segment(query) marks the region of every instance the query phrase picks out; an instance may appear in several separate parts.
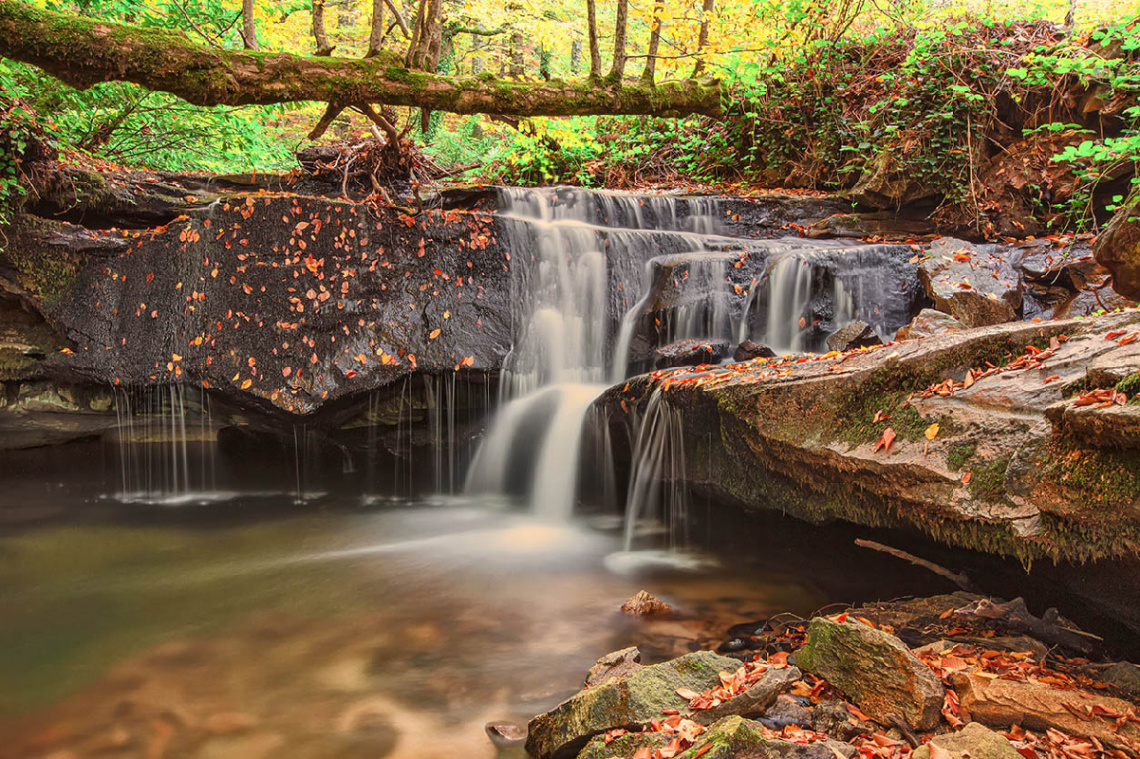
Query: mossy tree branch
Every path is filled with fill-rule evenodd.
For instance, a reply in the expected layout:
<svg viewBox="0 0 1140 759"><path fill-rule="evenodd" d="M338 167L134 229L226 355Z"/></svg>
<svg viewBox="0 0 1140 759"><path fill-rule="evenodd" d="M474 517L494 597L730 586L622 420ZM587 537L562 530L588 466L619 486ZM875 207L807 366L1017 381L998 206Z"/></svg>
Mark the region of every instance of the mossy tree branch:
<svg viewBox="0 0 1140 759"><path fill-rule="evenodd" d="M17 0L0 0L0 56L33 64L74 87L85 88L102 81L129 81L150 90L168 92L197 105L240 105L316 101L328 103L380 103L465 114L488 113L516 116L539 116L643 114L670 116L693 114L721 115L721 85L715 81L663 82L653 86L588 81L535 83L500 80L490 76L460 78L409 70L390 52L367 59L313 58L288 54L215 49L191 42L181 32L99 22L74 15L44 10Z"/></svg>

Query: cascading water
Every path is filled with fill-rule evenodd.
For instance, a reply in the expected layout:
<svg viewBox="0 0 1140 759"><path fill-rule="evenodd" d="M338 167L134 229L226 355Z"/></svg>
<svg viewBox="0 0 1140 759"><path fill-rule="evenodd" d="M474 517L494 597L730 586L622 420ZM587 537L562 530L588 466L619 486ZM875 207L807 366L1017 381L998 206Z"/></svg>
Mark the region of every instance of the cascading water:
<svg viewBox="0 0 1140 759"><path fill-rule="evenodd" d="M117 497L121 501L171 504L209 499L216 490L215 457L214 452L216 437L211 421L208 398L205 394L194 393L190 398L184 385L172 385L116 390L114 405L117 421L115 434L120 475L120 488Z"/></svg>
<svg viewBox="0 0 1140 759"><path fill-rule="evenodd" d="M683 540L688 514L688 493L684 484L685 462L683 427L680 414L669 405L659 388L652 393L641 418L633 420L633 426L637 431L633 446L633 455L627 495L624 537L624 551L631 551L640 520L657 516L670 527L670 542L675 545L679 537Z"/></svg>
<svg viewBox="0 0 1140 759"><path fill-rule="evenodd" d="M643 282L639 274L644 263L657 255L705 250L705 232L710 228L715 202L706 199L650 198L561 188L553 190L504 190L504 209L500 216L507 221L505 240L512 254L513 319L515 334L512 351L505 361L500 388L504 403L474 461L468 479L468 491L524 493L537 513L552 519L565 519L571 514L576 500L579 455L584 421L593 400L605 390L606 366L610 359L608 334L631 300L636 300ZM624 374L624 365L615 360L615 371Z"/></svg>

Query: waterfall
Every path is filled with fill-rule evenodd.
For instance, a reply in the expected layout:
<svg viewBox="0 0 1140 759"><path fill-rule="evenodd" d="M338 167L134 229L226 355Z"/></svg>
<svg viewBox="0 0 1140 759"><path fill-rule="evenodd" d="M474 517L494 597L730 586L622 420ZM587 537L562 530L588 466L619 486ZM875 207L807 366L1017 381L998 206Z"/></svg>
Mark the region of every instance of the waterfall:
<svg viewBox="0 0 1140 759"><path fill-rule="evenodd" d="M181 383L159 386L117 389L115 395L117 457L120 479L118 499L125 502L174 504L205 498L207 493L216 490L215 436L206 395L188 390Z"/></svg>
<svg viewBox="0 0 1140 759"><path fill-rule="evenodd" d="M644 412L632 425L636 430L632 452L632 464L627 494L624 551L631 551L638 522L657 514L670 528L670 542L675 545L685 529L688 515L688 495L685 483L685 462L683 425L680 413L669 405L660 389L654 389Z"/></svg>
<svg viewBox="0 0 1140 759"><path fill-rule="evenodd" d="M570 517L577 499L578 462L585 420L592 403L605 389L606 365L612 360L611 376L626 371L621 347L612 358L608 337L630 302L638 302L645 280L642 273L648 260L661 255L704 250L716 207L715 200L633 196L617 193L558 188L543 190L503 189L504 239L511 253L513 342L501 376L500 393L503 404L469 470L467 491L524 494L535 513L556 521Z"/></svg>

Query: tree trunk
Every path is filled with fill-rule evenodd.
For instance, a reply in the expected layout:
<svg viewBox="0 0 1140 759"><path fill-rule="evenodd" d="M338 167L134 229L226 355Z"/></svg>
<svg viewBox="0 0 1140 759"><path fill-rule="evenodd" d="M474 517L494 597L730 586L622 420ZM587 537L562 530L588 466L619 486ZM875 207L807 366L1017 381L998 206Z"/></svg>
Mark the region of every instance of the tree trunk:
<svg viewBox="0 0 1140 759"><path fill-rule="evenodd" d="M420 0L412 33L412 38L406 58L406 67L434 73L439 60L442 41L442 0Z"/></svg>
<svg viewBox="0 0 1140 759"><path fill-rule="evenodd" d="M592 79L600 79L601 75L601 59L598 40L596 14L596 0L587 0L587 10L588 32L590 52L590 70L589 77Z"/></svg>
<svg viewBox="0 0 1140 759"><path fill-rule="evenodd" d="M692 78L696 78L702 75L706 67L706 63L702 56L708 44L709 32L709 21L714 9L714 0L704 0L703 4L697 49L697 60L692 74Z"/></svg>
<svg viewBox="0 0 1140 759"><path fill-rule="evenodd" d="M628 0L618 0L617 10L615 22L614 47L614 56L609 78L619 82L624 75L626 61L626 41L628 10Z"/></svg>
<svg viewBox="0 0 1140 759"><path fill-rule="evenodd" d="M102 81L128 81L154 91L169 92L197 105L242 105L313 101L351 105L370 103L427 108L461 114L488 113L527 117L538 116L645 114L668 116L722 113L719 82L662 82L654 89L621 87L619 83L577 82L526 83L492 79L448 77L402 68L398 57L386 51L371 59L315 58L280 53L269 55L219 49L193 43L181 31L96 22L89 18L43 10L28 3L0 0L0 56L35 65L70 85L84 89Z"/></svg>
<svg viewBox="0 0 1140 759"><path fill-rule="evenodd" d="M335 47L329 43L326 32L324 18L324 12L325 0L313 0L312 7L312 32L316 46L315 55L320 56L330 56Z"/></svg>
<svg viewBox="0 0 1140 759"><path fill-rule="evenodd" d="M655 2L652 8L651 22L652 26L648 48L646 63L642 75L642 82L652 85L654 81L656 60L659 48L662 28L663 23L660 18L665 6L660 2Z"/></svg>
<svg viewBox="0 0 1140 759"><path fill-rule="evenodd" d="M259 50L256 35L256 28L254 16L254 4L253 0L243 0L242 7L242 35L244 48L255 51Z"/></svg>
<svg viewBox="0 0 1140 759"><path fill-rule="evenodd" d="M368 50L366 57L375 57L383 48L383 41L385 33L384 18L384 14L385 4L384 0L372 0L372 14Z"/></svg>

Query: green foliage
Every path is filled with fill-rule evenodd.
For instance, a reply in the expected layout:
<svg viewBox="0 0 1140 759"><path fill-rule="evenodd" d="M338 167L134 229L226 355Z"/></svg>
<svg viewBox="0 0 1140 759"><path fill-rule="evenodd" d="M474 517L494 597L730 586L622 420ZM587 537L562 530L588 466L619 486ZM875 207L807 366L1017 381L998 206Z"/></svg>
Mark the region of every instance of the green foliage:
<svg viewBox="0 0 1140 759"><path fill-rule="evenodd" d="M41 148L53 149L54 145L36 123L34 113L17 95L18 87L6 74L0 61L0 230L10 224L15 212L23 202L27 193L25 170L23 164L27 153L35 145ZM0 253L6 249L6 239L0 233Z"/></svg>
<svg viewBox="0 0 1140 759"><path fill-rule="evenodd" d="M290 148L270 126L286 112L283 106L253 106L238 108L193 106L173 96L147 91L131 84L116 82L99 84L83 91L66 86L30 66L0 59L0 85L21 97L37 113L50 115L57 139L63 149L78 151L121 164L170 171L197 170L219 172L290 169L296 164Z"/></svg>

